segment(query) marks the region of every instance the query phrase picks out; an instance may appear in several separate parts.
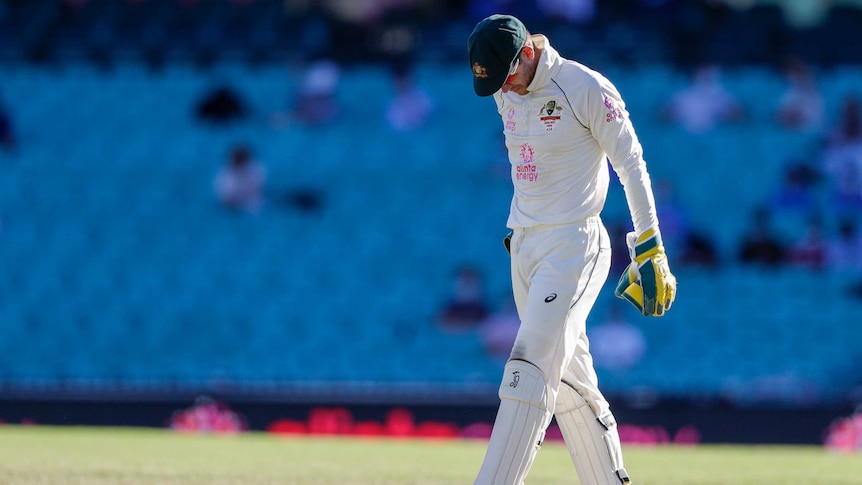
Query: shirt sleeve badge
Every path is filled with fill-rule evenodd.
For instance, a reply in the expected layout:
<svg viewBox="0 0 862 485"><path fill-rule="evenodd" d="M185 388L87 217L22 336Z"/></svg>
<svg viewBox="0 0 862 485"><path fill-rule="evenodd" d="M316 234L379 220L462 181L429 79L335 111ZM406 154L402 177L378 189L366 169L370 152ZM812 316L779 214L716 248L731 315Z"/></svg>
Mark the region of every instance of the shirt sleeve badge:
<svg viewBox="0 0 862 485"><path fill-rule="evenodd" d="M623 113L615 101L607 95L603 95L604 101L604 105L607 109L606 118L606 122L610 123L614 121L621 122L624 120Z"/></svg>

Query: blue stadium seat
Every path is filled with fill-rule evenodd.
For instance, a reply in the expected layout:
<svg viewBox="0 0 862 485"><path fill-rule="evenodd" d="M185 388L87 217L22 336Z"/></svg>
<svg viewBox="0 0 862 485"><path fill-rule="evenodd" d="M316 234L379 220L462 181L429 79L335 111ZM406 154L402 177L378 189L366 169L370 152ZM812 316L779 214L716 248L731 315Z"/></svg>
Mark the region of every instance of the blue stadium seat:
<svg viewBox="0 0 862 485"><path fill-rule="evenodd" d="M502 365L484 354L477 335L448 336L434 327L434 316L450 290L452 270L468 261L483 269L491 298L508 292L508 261L500 244L511 194L499 123L490 100L476 98L464 84L460 68L420 65L417 76L435 97L437 111L430 125L418 133L394 136L383 124L382 111L391 80L379 66L345 70L339 97L345 117L322 130L293 126L277 132L265 123L266 114L285 108L298 73L275 66L251 70L228 64L219 72L240 86L257 111L253 120L220 130L195 124L190 107L209 81L192 67L171 64L159 75L134 65L119 65L112 75L79 66L60 74L29 66L4 67L4 96L29 100L15 107L26 145L17 163L0 167L0 214L4 223L0 241L0 318L6 332L0 342L0 379L22 382L30 379L200 383L215 379L236 382L439 382L444 385L496 385ZM728 260L717 273L679 267L679 298L670 313L643 326L651 345L641 365L627 373L599 372L610 392L642 387L668 393L719 394L792 377L833 387L849 386L845 371L851 355L862 353L862 331L854 320L862 308L843 291L852 276L795 271L766 272L737 267ZM812 139L789 135L766 124L769 103L761 103L747 126L722 128L710 137L694 138L652 119L670 85L682 81L678 73L661 66L612 73L638 122L653 178L671 180L697 226L712 232L723 256L732 254L753 207L767 198L786 160L810 148ZM218 208L210 183L232 143L248 140L269 170L271 203L256 217L232 217ZM779 82L774 72L753 70L730 73L726 80L751 103L774 93ZM324 209L318 214L294 213L276 200L284 189L305 186L321 189ZM823 84L841 94L859 82L859 71L830 72ZM608 211L628 218L621 188L612 185ZM594 313L597 317L619 301L605 290ZM800 227L793 222L779 221L785 231ZM836 106L838 94L830 94L829 106Z"/></svg>

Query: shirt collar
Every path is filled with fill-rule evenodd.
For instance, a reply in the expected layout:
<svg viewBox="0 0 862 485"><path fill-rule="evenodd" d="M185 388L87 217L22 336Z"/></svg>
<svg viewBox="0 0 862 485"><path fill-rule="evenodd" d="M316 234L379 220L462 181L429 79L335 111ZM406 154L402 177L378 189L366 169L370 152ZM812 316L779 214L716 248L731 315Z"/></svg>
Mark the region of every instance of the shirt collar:
<svg viewBox="0 0 862 485"><path fill-rule="evenodd" d="M563 62L563 58L559 54L550 44L546 36L541 34L535 34L530 37L536 49L541 49L542 53L539 60L534 78L528 87L529 92L534 92L542 88L549 83L552 78L556 75Z"/></svg>

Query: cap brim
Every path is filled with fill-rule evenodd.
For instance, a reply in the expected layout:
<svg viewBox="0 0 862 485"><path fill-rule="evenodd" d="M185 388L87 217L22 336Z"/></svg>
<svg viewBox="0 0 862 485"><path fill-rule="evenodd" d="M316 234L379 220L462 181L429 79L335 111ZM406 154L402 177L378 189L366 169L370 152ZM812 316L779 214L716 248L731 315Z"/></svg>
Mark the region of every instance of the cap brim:
<svg viewBox="0 0 862 485"><path fill-rule="evenodd" d="M505 72L495 76L483 77L485 78L474 77L473 82L474 92L481 97L486 97L491 95L500 90L509 74Z"/></svg>

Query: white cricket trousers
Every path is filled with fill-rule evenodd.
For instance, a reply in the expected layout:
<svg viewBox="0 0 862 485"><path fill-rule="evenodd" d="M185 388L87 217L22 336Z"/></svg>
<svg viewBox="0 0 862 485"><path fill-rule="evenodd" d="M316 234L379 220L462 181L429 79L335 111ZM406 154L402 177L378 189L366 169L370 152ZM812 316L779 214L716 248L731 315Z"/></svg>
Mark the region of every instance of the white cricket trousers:
<svg viewBox="0 0 862 485"><path fill-rule="evenodd" d="M499 484L518 485L524 481L557 405L568 414L578 408L581 417L585 411L592 418L580 421L596 428L600 416L610 416L609 405L599 390L586 333L586 320L608 276L611 252L609 236L599 217L595 216L575 224L515 229L510 244L513 293L521 323L500 387L501 403L483 463L475 483L479 485ZM593 430L594 439L583 442L589 448L602 448L603 455L596 455L594 450L579 451L575 441L581 439L574 429L576 423L567 421L567 445L576 463L585 462L581 468L606 468L608 474L621 467L621 461L596 465L584 458L608 455L600 430ZM566 387L557 403L563 380ZM583 476L587 483L600 483ZM610 448L619 449L618 443Z"/></svg>
<svg viewBox="0 0 862 485"><path fill-rule="evenodd" d="M608 277L611 259L610 238L600 218L594 215L581 223L562 226L544 226L515 230L511 242L511 266L513 293L521 323L510 357L532 363L542 371L550 387L550 402L554 403L560 383L563 379L578 391L598 416L605 414L609 406L599 389L586 332L586 320Z"/></svg>

